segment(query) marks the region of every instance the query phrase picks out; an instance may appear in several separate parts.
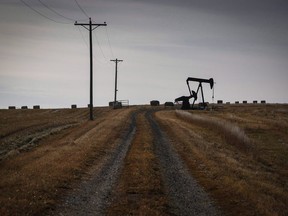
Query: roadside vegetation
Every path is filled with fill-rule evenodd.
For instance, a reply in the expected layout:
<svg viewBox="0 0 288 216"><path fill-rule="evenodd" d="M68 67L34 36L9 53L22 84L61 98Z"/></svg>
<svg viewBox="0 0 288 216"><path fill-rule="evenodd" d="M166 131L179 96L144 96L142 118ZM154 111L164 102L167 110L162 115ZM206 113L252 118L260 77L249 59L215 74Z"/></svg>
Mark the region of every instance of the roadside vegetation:
<svg viewBox="0 0 288 216"><path fill-rule="evenodd" d="M44 125L60 122L72 121L77 124L39 140L32 146L24 151L19 151L17 146L14 147L17 154L11 155L0 162L0 187L1 191L0 198L0 215L38 215L56 205L62 195L69 192L87 173L93 165L94 173L105 162L107 154L105 153L115 148L115 144L121 137L122 131L130 125L129 116L133 109L113 110L106 109L95 110L95 116L97 116L97 121L87 121L88 117L88 112L80 109L76 110L42 110L38 111L33 114L33 110L14 110L14 113L9 113L11 117L2 122L1 129L1 146L9 138L11 144L19 138L18 134L23 132L23 136L27 136L34 133L35 127L40 128ZM1 118L6 118L8 113L6 110L0 112ZM9 121L14 123L10 126Z"/></svg>
<svg viewBox="0 0 288 216"><path fill-rule="evenodd" d="M223 212L228 215L287 215L288 197L288 135L287 131L288 119L288 106L273 105L255 106L227 106L219 108L217 111L191 111L187 112L181 111L163 111L156 113L156 117L173 141L175 148L189 167L191 173L204 187L214 198L222 208Z"/></svg>

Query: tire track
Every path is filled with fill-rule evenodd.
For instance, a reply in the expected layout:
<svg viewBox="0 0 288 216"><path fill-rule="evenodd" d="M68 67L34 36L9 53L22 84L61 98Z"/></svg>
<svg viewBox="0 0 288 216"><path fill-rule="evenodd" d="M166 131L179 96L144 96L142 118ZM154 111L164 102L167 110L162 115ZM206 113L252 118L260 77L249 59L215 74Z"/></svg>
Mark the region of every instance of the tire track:
<svg viewBox="0 0 288 216"><path fill-rule="evenodd" d="M166 135L160 128L153 116L153 112L149 111L146 113L146 117L150 123L152 130L153 128L155 153L159 159L165 184L167 191L168 195L171 200L172 213L176 215L204 215L211 216L216 215L220 215L218 210L214 207L213 203L206 193L192 176L188 173L188 169L174 149L171 143L168 139Z"/></svg>
<svg viewBox="0 0 288 216"><path fill-rule="evenodd" d="M82 182L71 194L64 198L62 204L58 206L55 210L48 212L48 215L118 215L204 215L214 216L220 215L218 209L215 208L210 198L189 173L187 168L174 149L171 143L154 118L154 114L156 110L146 109L139 109L131 114L131 125L125 132L113 152L108 152L100 169L96 168L92 169L90 177Z"/></svg>
<svg viewBox="0 0 288 216"><path fill-rule="evenodd" d="M111 194L114 186L118 178L123 163L122 162L127 152L135 133L135 119L136 113L134 112L131 118L131 123L128 129L124 133L123 138L117 145L113 152L108 153L103 165L99 171L94 173L90 178L82 182L77 189L74 190L73 193L68 196L64 199L63 203L54 210L49 212L47 215L65 215L70 216L77 215L81 216L94 215L105 215L105 208L109 205L111 198Z"/></svg>

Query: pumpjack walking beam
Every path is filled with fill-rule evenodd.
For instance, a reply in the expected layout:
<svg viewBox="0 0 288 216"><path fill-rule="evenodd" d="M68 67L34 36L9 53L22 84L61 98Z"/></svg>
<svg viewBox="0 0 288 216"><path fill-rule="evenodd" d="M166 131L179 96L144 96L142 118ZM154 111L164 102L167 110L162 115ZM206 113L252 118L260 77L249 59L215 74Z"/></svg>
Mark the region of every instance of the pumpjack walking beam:
<svg viewBox="0 0 288 216"><path fill-rule="evenodd" d="M186 81L190 94L191 96L192 94L192 93L189 85L189 81L199 82L199 83L196 93L196 97L194 97L194 102L193 100L192 109L194 105L196 100L197 100L197 96L200 88L201 92L201 93L203 104L205 103L203 90L202 83L208 83L210 84L210 88L212 89L214 85L214 81L213 78L208 79L204 79L198 78L188 77Z"/></svg>
<svg viewBox="0 0 288 216"><path fill-rule="evenodd" d="M80 25L89 31L90 50L90 105L90 120L92 120L94 119L93 114L93 49L92 44L92 31L96 29L97 27L102 26L107 26L106 22L103 23L105 24L98 24L92 23L91 18L89 18L89 23L77 23L77 20L74 25Z"/></svg>

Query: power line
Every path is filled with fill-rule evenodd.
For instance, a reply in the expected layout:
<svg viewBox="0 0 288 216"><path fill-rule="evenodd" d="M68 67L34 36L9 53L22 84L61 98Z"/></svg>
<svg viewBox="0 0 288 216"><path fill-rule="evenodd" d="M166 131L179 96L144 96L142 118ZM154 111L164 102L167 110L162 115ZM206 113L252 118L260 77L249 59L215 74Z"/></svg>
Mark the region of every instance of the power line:
<svg viewBox="0 0 288 216"><path fill-rule="evenodd" d="M108 61L103 51L102 47L101 47L98 39L95 33L94 36L97 42L98 46L99 47L102 54L102 55L106 61Z"/></svg>
<svg viewBox="0 0 288 216"><path fill-rule="evenodd" d="M32 10L36 13L45 18L56 23L65 24L71 24L69 23L57 21L45 15L34 8L27 3L23 0L20 0L23 4Z"/></svg>
<svg viewBox="0 0 288 216"><path fill-rule="evenodd" d="M37 0L45 7L59 16L60 16L68 20L74 21L75 23L75 20L66 16L63 15L58 12L52 8L50 7L41 0Z"/></svg>
<svg viewBox="0 0 288 216"><path fill-rule="evenodd" d="M81 37L83 41L87 48L89 48L88 42L85 38L84 35L79 26L76 26L79 28L77 28L81 35ZM107 65L107 60L106 58L106 62L104 62L99 59L95 58L95 56L93 53L93 61L96 62L97 62L103 65ZM111 64L112 66L112 63Z"/></svg>
<svg viewBox="0 0 288 216"><path fill-rule="evenodd" d="M110 39L109 37L107 28L105 28L106 32L106 36L107 36L110 49L110 51L112 55L113 59L114 58L114 54L111 46Z"/></svg>
<svg viewBox="0 0 288 216"><path fill-rule="evenodd" d="M88 15L85 11L80 5L77 0L75 0L76 3L79 8L84 14L88 19L89 17Z"/></svg>

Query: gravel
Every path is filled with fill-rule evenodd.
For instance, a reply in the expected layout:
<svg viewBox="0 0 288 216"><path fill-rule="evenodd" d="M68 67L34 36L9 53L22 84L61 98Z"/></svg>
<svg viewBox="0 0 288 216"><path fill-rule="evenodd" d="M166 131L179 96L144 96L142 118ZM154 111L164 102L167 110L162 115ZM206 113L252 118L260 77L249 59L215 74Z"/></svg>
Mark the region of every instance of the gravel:
<svg viewBox="0 0 288 216"><path fill-rule="evenodd" d="M117 146L111 155L109 155L107 160L99 172L94 173L89 179L82 182L79 187L72 192L69 196L65 198L64 202L60 205L56 207L56 209L48 213L48 215L65 215L74 216L72 215L83 216L96 215L98 216L105 215L105 211L106 207L110 205L111 199L111 195L113 191L116 182L117 182L121 169L123 165L123 160L125 157L134 136L136 130L135 123L135 113L132 117L132 123L124 136L125 138Z"/></svg>
<svg viewBox="0 0 288 216"><path fill-rule="evenodd" d="M171 215L192 215L203 216L207 215L212 216L220 215L220 211L214 206L213 202L193 177L189 174L188 169L174 149L166 134L161 129L153 117L153 111L146 111L145 115L151 126L154 138L154 147L155 153L159 160L164 183L170 203L170 211ZM105 215L105 210L113 201L112 195L122 168L123 162L136 131L136 125L135 121L137 112L132 115L132 123L121 141L113 153L109 157L99 172L95 172L89 179L82 182L79 187L64 199L63 203L47 214L49 215L77 215L81 216L92 215Z"/></svg>
<svg viewBox="0 0 288 216"><path fill-rule="evenodd" d="M166 135L160 128L156 121L154 120L152 112L147 112L146 116L148 119L153 130L154 136L155 138L154 143L155 153L160 161L160 165L162 169L162 173L165 185L168 191L168 195L171 201L172 213L176 215L190 216L193 215L202 216L206 215L213 216L220 215L219 210L214 206L213 202L193 177L189 174L188 169L174 149L171 143L168 139Z"/></svg>

